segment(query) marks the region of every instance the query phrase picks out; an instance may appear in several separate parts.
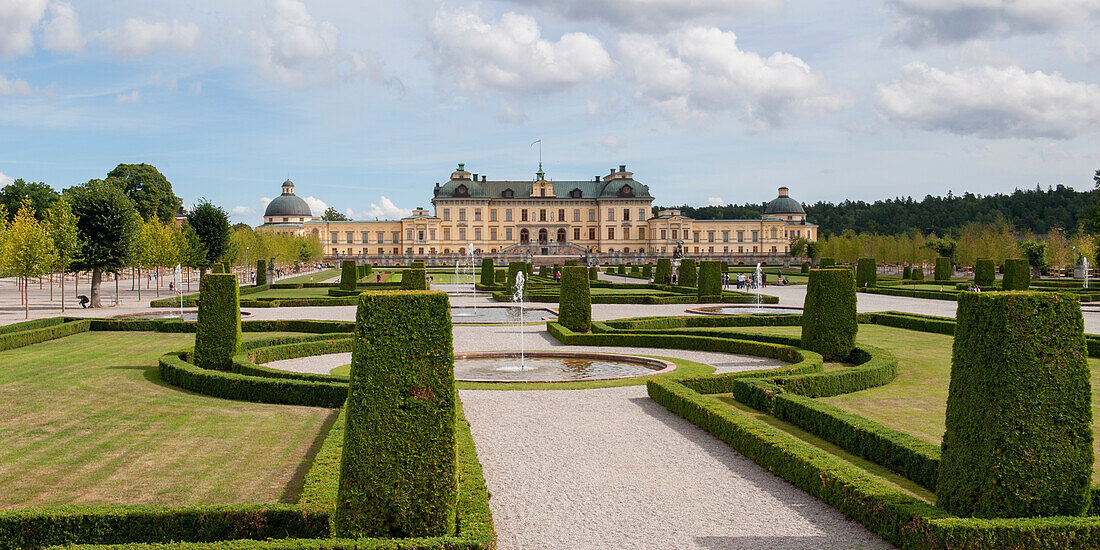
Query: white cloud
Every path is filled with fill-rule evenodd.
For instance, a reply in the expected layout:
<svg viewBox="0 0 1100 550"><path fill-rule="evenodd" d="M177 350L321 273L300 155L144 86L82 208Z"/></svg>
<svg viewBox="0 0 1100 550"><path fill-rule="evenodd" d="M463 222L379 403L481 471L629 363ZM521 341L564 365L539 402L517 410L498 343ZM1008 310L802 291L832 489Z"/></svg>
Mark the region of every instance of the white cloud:
<svg viewBox="0 0 1100 550"><path fill-rule="evenodd" d="M604 147L612 151L617 151L622 148L626 145L623 140L616 136L612 135L613 136L608 136L601 139L600 144Z"/></svg>
<svg viewBox="0 0 1100 550"><path fill-rule="evenodd" d="M140 102L140 94L138 90L132 90L131 92L118 94L115 99L116 104L135 104Z"/></svg>
<svg viewBox="0 0 1100 550"><path fill-rule="evenodd" d="M898 41L913 47L964 42L972 39L1053 32L1083 23L1100 15L1100 0L892 0L900 15L895 36Z"/></svg>
<svg viewBox="0 0 1100 550"><path fill-rule="evenodd" d="M304 197L302 198L310 208L314 216L320 216L328 209L328 205L322 200L312 196Z"/></svg>
<svg viewBox="0 0 1100 550"><path fill-rule="evenodd" d="M1018 66L957 69L951 73L920 63L912 63L903 67L901 78L888 84L879 84L875 93L879 109L885 118L902 126L990 138L1047 138L1067 139L1092 131L1100 124L1100 86L1081 82L1070 82L1058 73L1026 72Z"/></svg>
<svg viewBox="0 0 1100 550"><path fill-rule="evenodd" d="M498 122L505 124L510 124L519 125L526 121L527 117L524 113L514 108L510 105L506 103L502 103L497 118Z"/></svg>
<svg viewBox="0 0 1100 550"><path fill-rule="evenodd" d="M1098 43L1096 48L1091 48L1086 44L1073 38L1067 37L1059 37L1053 43L1068 57L1074 60L1084 63L1092 63L1100 60L1100 43Z"/></svg>
<svg viewBox="0 0 1100 550"><path fill-rule="evenodd" d="M824 78L801 59L788 53L777 52L765 58L754 52L743 51L737 46L735 33L711 27L692 27L669 35L660 40L648 35L630 34L621 36L618 47L623 65L636 87L636 96L657 112L678 123L698 119L715 112L736 111L755 129L779 126L798 115L810 115L841 109L849 103L847 99L831 91Z"/></svg>
<svg viewBox="0 0 1100 550"><path fill-rule="evenodd" d="M641 30L655 30L666 29L689 21L728 16L737 16L759 12L777 13L784 7L782 0L564 0L509 0L515 4L539 7L551 13L575 20L586 21L599 21L620 29Z"/></svg>
<svg viewBox="0 0 1100 550"><path fill-rule="evenodd" d="M66 2L56 2L49 5L50 19L44 22L42 27L43 45L47 50L59 53L77 53L82 51L85 39L83 35L82 28L75 10L72 5Z"/></svg>
<svg viewBox="0 0 1100 550"><path fill-rule="evenodd" d="M14 178L10 177L0 171L0 188L10 184L14 182Z"/></svg>
<svg viewBox="0 0 1100 550"><path fill-rule="evenodd" d="M11 59L31 51L34 44L34 40L31 31L44 15L47 4L46 0L5 0L0 2L0 58Z"/></svg>
<svg viewBox="0 0 1100 550"><path fill-rule="evenodd" d="M385 196L381 196L378 204L372 203L367 211L359 212L355 212L351 208L347 208L345 212L350 218L363 220L370 219L399 219L411 215L412 210L398 207L389 199Z"/></svg>
<svg viewBox="0 0 1100 550"><path fill-rule="evenodd" d="M176 20L168 21L149 21L138 18L128 18L120 27L106 30L96 33L95 37L105 42L114 54L127 58L138 58L166 51L181 53L191 50L197 43L202 33L195 23Z"/></svg>
<svg viewBox="0 0 1100 550"><path fill-rule="evenodd" d="M707 205L712 206L725 206L727 203L720 197L707 197Z"/></svg>
<svg viewBox="0 0 1100 550"><path fill-rule="evenodd" d="M11 95L29 95L34 91L27 81L20 79L16 79L12 80L8 79L2 75L0 75L0 96Z"/></svg>
<svg viewBox="0 0 1100 550"><path fill-rule="evenodd" d="M256 210L250 207L246 206L238 205L240 206L234 206L231 211L234 214L241 216L252 216L256 214Z"/></svg>
<svg viewBox="0 0 1100 550"><path fill-rule="evenodd" d="M261 203L265 208L266 210L266 206L273 200L271 198L267 197L261 197L260 199Z"/></svg>
<svg viewBox="0 0 1100 550"><path fill-rule="evenodd" d="M454 83L465 91L476 94L488 88L517 92L553 92L601 79L610 74L613 64L609 55L599 40L589 34L578 32L564 34L557 42L543 39L534 17L508 12L495 22L486 22L476 13L461 8L453 10L444 7L438 10L430 25L430 55L440 77L440 85Z"/></svg>

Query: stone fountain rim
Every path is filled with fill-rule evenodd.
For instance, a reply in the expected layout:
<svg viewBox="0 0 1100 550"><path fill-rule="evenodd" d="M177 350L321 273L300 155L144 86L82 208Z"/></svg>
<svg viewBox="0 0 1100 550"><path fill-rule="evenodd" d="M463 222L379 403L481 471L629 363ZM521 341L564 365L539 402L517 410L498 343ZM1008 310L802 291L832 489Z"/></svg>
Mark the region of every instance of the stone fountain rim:
<svg viewBox="0 0 1100 550"><path fill-rule="evenodd" d="M180 308L162 308L159 310L153 311L135 312L116 314L108 318L113 319L139 318L143 316L154 315L160 315L171 314L180 312ZM184 308L182 313L193 313L197 314L199 308ZM253 315L254 312L242 310L240 312L242 318Z"/></svg>
<svg viewBox="0 0 1100 550"><path fill-rule="evenodd" d="M662 359L624 354L592 352L542 351L529 351L522 354L526 357L537 357L574 358L621 361L641 364L649 368L654 368L653 372L622 376L594 377L575 379L504 380L494 380L455 378L455 382L504 383L531 383L535 384L550 383L563 383L629 379L669 373L676 369L676 364ZM463 352L454 354L454 360L489 358L520 357L520 353L513 351L493 351L489 352Z"/></svg>
<svg viewBox="0 0 1100 550"><path fill-rule="evenodd" d="M804 308L797 306L790 306L770 304L761 304L759 307L754 304L727 304L723 305L715 305L696 307L687 309L685 312L704 315L730 315L726 313L722 313L717 310L730 308L747 309L754 309L758 307L770 309L779 309L795 311L802 311Z"/></svg>

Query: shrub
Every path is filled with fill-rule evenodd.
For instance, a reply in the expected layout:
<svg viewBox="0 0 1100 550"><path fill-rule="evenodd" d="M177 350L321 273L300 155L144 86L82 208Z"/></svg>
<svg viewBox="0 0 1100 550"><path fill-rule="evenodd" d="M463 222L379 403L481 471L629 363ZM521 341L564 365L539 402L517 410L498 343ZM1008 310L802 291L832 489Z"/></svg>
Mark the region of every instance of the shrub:
<svg viewBox="0 0 1100 550"><path fill-rule="evenodd" d="M810 262L802 262L801 266L800 273L804 274L808 274L810 270Z"/></svg>
<svg viewBox="0 0 1100 550"><path fill-rule="evenodd" d="M1030 268L1026 259L1006 259L1002 267L1003 278L1002 279L1002 288L1007 291L1014 290L1028 290L1030 286Z"/></svg>
<svg viewBox="0 0 1100 550"><path fill-rule="evenodd" d="M857 263L856 276L856 284L858 288L873 287L877 286L877 266L874 258L859 258Z"/></svg>
<svg viewBox="0 0 1100 550"><path fill-rule="evenodd" d="M696 268L695 259L686 258L681 260L678 273L678 280L677 284L681 286L693 287L697 287Z"/></svg>
<svg viewBox="0 0 1100 550"><path fill-rule="evenodd" d="M804 305L801 336L802 347L821 354L827 360L846 360L853 349L858 327L856 313L856 300L855 287L852 270L845 268L811 270Z"/></svg>
<svg viewBox="0 0 1100 550"><path fill-rule="evenodd" d="M524 263L524 270L527 278L529 279L533 274L533 263L522 262Z"/></svg>
<svg viewBox="0 0 1100 550"><path fill-rule="evenodd" d="M651 277L653 272L653 268L652 264L647 263L642 267L642 271L641 273L643 277L647 278L647 279Z"/></svg>
<svg viewBox="0 0 1100 550"><path fill-rule="evenodd" d="M1089 487L1093 462L1090 376L1080 306L1074 296L1034 292L1030 293L964 293L959 299L942 453L937 489L937 505L961 516L992 517L1017 517L1083 515L1089 505Z"/></svg>
<svg viewBox="0 0 1100 550"><path fill-rule="evenodd" d="M341 407L347 399L347 383L340 381L327 382L292 378L280 378L234 373L200 368L186 361L177 354L168 354L161 357L158 364L158 374L163 382L200 394L226 399L252 402L335 408Z"/></svg>
<svg viewBox="0 0 1100 550"><path fill-rule="evenodd" d="M916 266L912 266L911 270L910 275L911 280L918 281L924 281L924 269L923 265L918 265Z"/></svg>
<svg viewBox="0 0 1100 550"><path fill-rule="evenodd" d="M588 276L591 281L599 281L599 266L590 266L588 269Z"/></svg>
<svg viewBox="0 0 1100 550"><path fill-rule="evenodd" d="M368 263L361 266L363 272L362 276L364 277L372 274L373 270L373 268L371 264Z"/></svg>
<svg viewBox="0 0 1100 550"><path fill-rule="evenodd" d="M412 267L403 271L400 290L428 290L428 286L425 267Z"/></svg>
<svg viewBox="0 0 1100 550"><path fill-rule="evenodd" d="M493 260L490 258L483 258L481 266L480 277L480 284L490 286L495 284L495 270Z"/></svg>
<svg viewBox="0 0 1100 550"><path fill-rule="evenodd" d="M587 270L583 267L567 266L562 275L559 305L559 323L575 332L585 333L589 331L591 322L591 305L590 288Z"/></svg>
<svg viewBox="0 0 1100 550"><path fill-rule="evenodd" d="M262 286L267 284L267 264L265 260L261 259L256 261L256 269L255 286Z"/></svg>
<svg viewBox="0 0 1100 550"><path fill-rule="evenodd" d="M508 278L508 271L505 269L495 270L495 283L506 282Z"/></svg>
<svg viewBox="0 0 1100 550"><path fill-rule="evenodd" d="M946 281L951 279L952 273L951 259L944 257L938 257L935 259L934 274L934 280L939 281Z"/></svg>
<svg viewBox="0 0 1100 550"><path fill-rule="evenodd" d="M526 272L529 265L524 262L510 262L508 267L507 286L506 292L510 293L514 293L517 275L522 272Z"/></svg>
<svg viewBox="0 0 1100 550"><path fill-rule="evenodd" d="M717 261L704 261L700 264L698 287L698 295L700 299L717 297L722 294L722 275L720 271L721 263Z"/></svg>
<svg viewBox="0 0 1100 550"><path fill-rule="evenodd" d="M977 260L974 269L974 284L980 287L987 287L995 285L995 262L991 259L983 258Z"/></svg>
<svg viewBox="0 0 1100 550"><path fill-rule="evenodd" d="M563 265L567 267L572 266L577 266L578 264L578 260L566 260ZM564 273L563 271L563 275L564 277Z"/></svg>
<svg viewBox="0 0 1100 550"><path fill-rule="evenodd" d="M903 269L902 279L904 280L908 280L912 278L912 274L913 268L910 266L906 265Z"/></svg>
<svg viewBox="0 0 1100 550"><path fill-rule="evenodd" d="M415 260L411 263L410 267L413 268L418 268L425 269L426 267L425 262L422 260Z"/></svg>
<svg viewBox="0 0 1100 550"><path fill-rule="evenodd" d="M226 272L223 266L224 264L218 263L212 265L210 269L210 273L221 274L227 273Z"/></svg>
<svg viewBox="0 0 1100 550"><path fill-rule="evenodd" d="M195 340L195 363L201 368L228 370L232 362L232 357L239 352L241 339L241 326L238 288L236 277L231 274L206 274L201 277L197 329Z"/></svg>
<svg viewBox="0 0 1100 550"><path fill-rule="evenodd" d="M670 284L672 272L671 265L671 260L667 258L661 258L657 260L654 276L654 282L658 284Z"/></svg>
<svg viewBox="0 0 1100 550"><path fill-rule="evenodd" d="M558 273L560 273L561 268L559 264L554 264L552 267L551 274L550 272L551 277L555 277Z"/></svg>
<svg viewBox="0 0 1100 550"><path fill-rule="evenodd" d="M821 258L819 261L819 269L825 269L835 267L836 263L834 258Z"/></svg>
<svg viewBox="0 0 1100 550"><path fill-rule="evenodd" d="M640 276L641 274L641 268L640 266L635 264L631 266L630 274L633 276Z"/></svg>
<svg viewBox="0 0 1100 550"><path fill-rule="evenodd" d="M360 296L346 415L347 419L334 524L337 537L381 536L394 538L451 535L455 529L457 488L455 442L456 393L454 387L452 329L447 295L439 291L387 292L367 292Z"/></svg>
<svg viewBox="0 0 1100 550"><path fill-rule="evenodd" d="M344 260L342 263L342 270L339 288L343 290L355 290L358 279L355 260Z"/></svg>

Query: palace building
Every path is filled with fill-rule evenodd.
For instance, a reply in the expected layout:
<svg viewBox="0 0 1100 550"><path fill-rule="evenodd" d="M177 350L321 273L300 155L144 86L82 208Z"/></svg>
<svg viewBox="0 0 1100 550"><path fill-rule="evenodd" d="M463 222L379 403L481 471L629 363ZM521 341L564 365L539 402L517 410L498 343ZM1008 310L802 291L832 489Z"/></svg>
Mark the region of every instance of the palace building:
<svg viewBox="0 0 1100 550"><path fill-rule="evenodd" d="M779 187L778 197L766 204L761 219L697 220L684 216L678 209L652 213L653 195L623 164L608 174L583 181L555 181L546 177L541 165L532 180L492 180L466 170L460 163L445 185L435 184L432 201L434 213L419 207L401 220L361 221L324 221L314 215L304 200L294 194L294 184L288 180L282 184L282 194L268 203L260 230L316 236L322 243L327 257L380 259L400 257L436 257L476 253L505 257L574 256L615 257L625 259L672 255L678 246L686 256L722 258L732 262L780 261L788 259L790 240L799 237L816 240L818 227L808 222L802 204L789 197L787 187Z"/></svg>

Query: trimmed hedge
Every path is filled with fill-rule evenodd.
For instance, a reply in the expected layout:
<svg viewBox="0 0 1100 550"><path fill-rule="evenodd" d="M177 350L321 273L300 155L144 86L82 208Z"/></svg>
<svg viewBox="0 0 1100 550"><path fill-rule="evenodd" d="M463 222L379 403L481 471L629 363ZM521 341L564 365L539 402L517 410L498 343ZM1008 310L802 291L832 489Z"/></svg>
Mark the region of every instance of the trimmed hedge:
<svg viewBox="0 0 1100 550"><path fill-rule="evenodd" d="M690 258L683 258L679 266L677 283L679 286L696 287L697 285L697 277L695 260Z"/></svg>
<svg viewBox="0 0 1100 550"><path fill-rule="evenodd" d="M599 266L589 266L588 269L588 277L590 281L599 281Z"/></svg>
<svg viewBox="0 0 1100 550"><path fill-rule="evenodd" d="M545 265L543 265L539 267L538 273L540 277L542 277L546 278L550 277L549 266Z"/></svg>
<svg viewBox="0 0 1100 550"><path fill-rule="evenodd" d="M253 376L200 368L186 361L181 353L165 354L159 359L158 370L161 379L168 384L205 395L227 399L251 402L337 408L342 407L347 395L347 382L320 382L286 378L274 378L267 376Z"/></svg>
<svg viewBox="0 0 1100 550"><path fill-rule="evenodd" d="M517 274L522 272L526 273L530 264L523 262L510 262L508 267L507 282L507 287L504 291L510 294L514 293L516 288L516 282ZM529 276L524 278L529 279Z"/></svg>
<svg viewBox="0 0 1100 550"><path fill-rule="evenodd" d="M642 268L641 275L648 279L652 277L653 273L653 264L646 263Z"/></svg>
<svg viewBox="0 0 1100 550"><path fill-rule="evenodd" d="M573 331L583 333L590 331L591 317L591 301L589 280L586 267L567 266L562 275L560 296L558 312L558 322Z"/></svg>
<svg viewBox="0 0 1100 550"><path fill-rule="evenodd" d="M717 261L702 261L700 267L698 281L698 295L701 302L704 298L709 299L716 299L720 297L722 293L722 282L721 263Z"/></svg>
<svg viewBox="0 0 1100 550"><path fill-rule="evenodd" d="M267 284L267 262L262 259L256 261L256 267L255 286L263 286Z"/></svg>
<svg viewBox="0 0 1100 550"><path fill-rule="evenodd" d="M821 354L827 360L845 360L853 349L858 326L856 315L856 295L852 270L845 268L811 270L803 310L801 340L804 348Z"/></svg>
<svg viewBox="0 0 1100 550"><path fill-rule="evenodd" d="M578 260L567 260L563 263L565 267L572 266L577 266L578 264ZM563 275L564 277L564 273L563 271Z"/></svg>
<svg viewBox="0 0 1100 550"><path fill-rule="evenodd" d="M835 258L822 258L819 260L818 269L825 269L835 267L836 263Z"/></svg>
<svg viewBox="0 0 1100 550"><path fill-rule="evenodd" d="M672 273L671 260L667 258L659 258L657 261L654 273L654 283L659 284L671 284L671 277Z"/></svg>
<svg viewBox="0 0 1100 550"><path fill-rule="evenodd" d="M810 270L810 262L802 262L800 270L800 273L804 274L808 274Z"/></svg>
<svg viewBox="0 0 1100 550"><path fill-rule="evenodd" d="M195 341L195 364L200 367L211 369L229 369L233 356L239 352L242 332L237 280L233 274L204 274L200 280L200 290L198 310L198 320Z"/></svg>
<svg viewBox="0 0 1100 550"><path fill-rule="evenodd" d="M906 265L903 269L902 280L908 280L912 278L912 266Z"/></svg>
<svg viewBox="0 0 1100 550"><path fill-rule="evenodd" d="M499 283L506 282L508 278L508 273L506 269L495 269L494 272L494 283Z"/></svg>
<svg viewBox="0 0 1100 550"><path fill-rule="evenodd" d="M358 279L358 274L355 260L344 260L342 263L342 267L341 278L339 284L339 289L347 291L351 291L355 290Z"/></svg>
<svg viewBox="0 0 1100 550"><path fill-rule="evenodd" d="M480 281L482 285L494 285L496 281L495 276L496 271L495 270L493 259L489 258L483 258L481 266L480 277Z"/></svg>
<svg viewBox="0 0 1100 550"><path fill-rule="evenodd" d="M951 279L952 273L952 267L950 258L942 257L938 257L935 259L934 272L934 280L939 281L947 281Z"/></svg>
<svg viewBox="0 0 1100 550"><path fill-rule="evenodd" d="M1079 303L1071 296L1052 293L965 293L959 299L940 471L937 490L937 505L959 515L991 518L1083 515L1089 506L1093 454L1090 374Z"/></svg>
<svg viewBox="0 0 1100 550"><path fill-rule="evenodd" d="M366 536L413 537L449 535L455 531L457 486L455 443L456 393L454 386L452 330L448 297L443 292L414 291L410 292L366 292L360 298L347 407L347 419L334 524L336 536L354 538Z"/></svg>
<svg viewBox="0 0 1100 550"><path fill-rule="evenodd" d="M618 264L617 268L616 269L616 273L621 276L626 275L627 273L627 269L625 264Z"/></svg>
<svg viewBox="0 0 1100 550"><path fill-rule="evenodd" d="M92 321L86 320L74 320L67 318L56 317L23 322L0 327L0 351L18 348L64 337L90 330L92 325Z"/></svg>
<svg viewBox="0 0 1100 550"><path fill-rule="evenodd" d="M996 268L993 259L981 258L976 261L974 272L974 284L980 287L989 287L995 285L995 274Z"/></svg>
<svg viewBox="0 0 1100 550"><path fill-rule="evenodd" d="M1006 259L1002 267L1002 288L1007 291L1018 290L1028 290L1030 286L1031 273L1029 263L1024 259Z"/></svg>
<svg viewBox="0 0 1100 550"><path fill-rule="evenodd" d="M915 266L912 266L910 274L910 280L917 281L922 281L925 279L924 274L924 269L923 265L919 265Z"/></svg>
<svg viewBox="0 0 1100 550"><path fill-rule="evenodd" d="M877 286L877 265L874 258L859 258L857 262L856 275L856 286L859 288L873 287Z"/></svg>
<svg viewBox="0 0 1100 550"><path fill-rule="evenodd" d="M413 267L405 270L402 275L400 290L428 290L428 285L426 271L423 267Z"/></svg>

